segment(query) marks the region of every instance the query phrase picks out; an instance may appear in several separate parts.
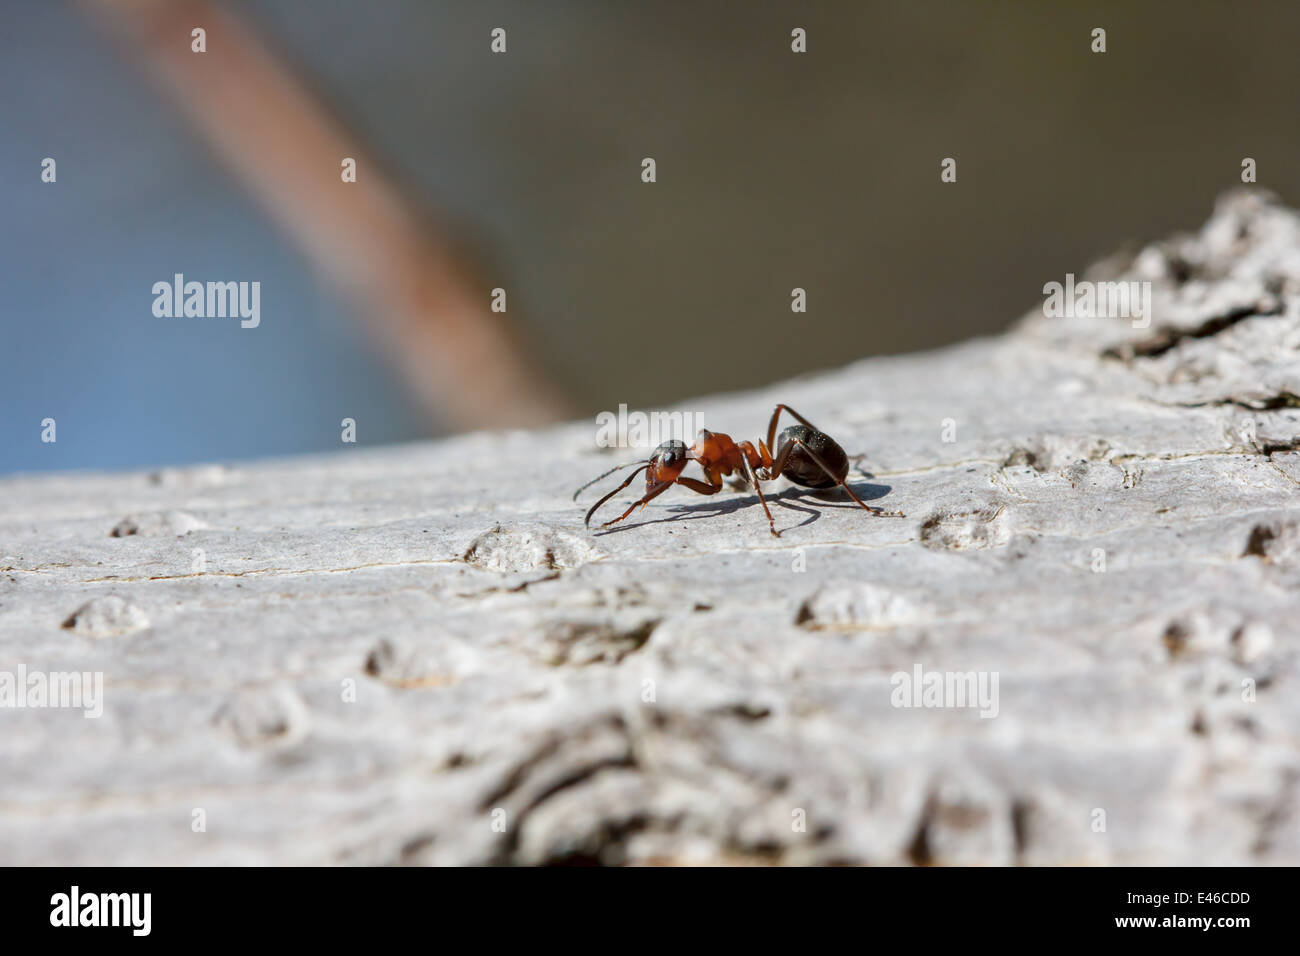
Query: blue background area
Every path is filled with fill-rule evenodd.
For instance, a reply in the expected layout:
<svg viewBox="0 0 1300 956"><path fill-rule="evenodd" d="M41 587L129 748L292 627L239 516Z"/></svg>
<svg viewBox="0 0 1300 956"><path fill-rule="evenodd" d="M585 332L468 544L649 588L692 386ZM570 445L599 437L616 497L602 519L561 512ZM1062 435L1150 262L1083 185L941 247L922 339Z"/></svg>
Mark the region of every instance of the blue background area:
<svg viewBox="0 0 1300 956"><path fill-rule="evenodd" d="M71 468L116 468L291 453L339 446L339 419L354 417L368 442L392 441L421 435L420 420L351 324L342 305L329 298L303 262L137 75L116 59L113 49L91 24L60 3L25 7L5 33L0 60L0 85L7 93L6 126L0 147L6 227L0 233L4 280L0 472ZM245 331L232 319L156 318L151 287L178 270L193 280L261 280L261 325ZM38 170L45 155L57 160L57 183L41 183ZM49 416L57 421L57 443L42 444L40 422Z"/></svg>
<svg viewBox="0 0 1300 956"><path fill-rule="evenodd" d="M248 0L233 4L435 220L509 294L510 309L541 365L585 412L654 406L686 397L759 385L869 355L930 347L997 330L1041 300L1041 286L1118 249L1201 224L1220 191L1238 184L1242 156L1258 160L1261 186L1300 201L1299 4L867 2L508 0L438 3L415 0ZM355 417L362 446L426 436L431 428L363 334L355 318L220 167L111 39L73 3L4 0L0 53L0 472L139 467L339 449L340 419ZM262 281L262 326L246 331L233 319L154 318L152 285L179 272L196 281ZM948 155L959 161L958 183L941 185L938 164ZM509 53L492 55L489 31L508 27ZM808 30L808 54L789 52L791 26ZM642 185L640 160L656 156L660 182ZM790 314L792 287L808 289L808 314ZM58 184L39 181L42 157L57 158ZM1089 52L1091 29L1107 28L1109 52ZM41 419L57 419L58 443L41 443ZM749 422L719 423L738 433L762 427L764 408Z"/></svg>

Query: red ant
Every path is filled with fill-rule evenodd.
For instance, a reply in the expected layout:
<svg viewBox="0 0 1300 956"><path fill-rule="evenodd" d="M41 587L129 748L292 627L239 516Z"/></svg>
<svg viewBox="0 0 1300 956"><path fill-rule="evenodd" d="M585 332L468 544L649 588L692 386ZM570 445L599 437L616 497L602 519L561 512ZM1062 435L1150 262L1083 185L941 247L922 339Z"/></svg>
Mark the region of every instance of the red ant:
<svg viewBox="0 0 1300 956"><path fill-rule="evenodd" d="M737 474L754 488L768 520L772 535L780 537L759 484L782 476L803 487L823 489L838 485L861 507L874 515L884 517L905 517L901 512L889 512L864 504L845 482L851 460L841 446L793 409L783 404L777 404L769 424L766 443L759 439L757 448L749 441L736 442L726 434L701 430L690 449L682 441L672 440L660 444L649 459L616 466L579 488L573 495L574 502L583 490L618 470L631 465L640 465L621 485L600 499L586 514L585 523L589 528L592 516L602 505L629 485L640 471L646 471L646 493L620 516L599 526L606 528L627 518L638 505L642 507L676 483L704 495L714 495L723 488L722 477ZM787 411L802 424L785 427L775 444L777 424L782 411ZM706 481L683 476L682 472L690 460L700 462ZM769 450L772 446L778 449L774 458Z"/></svg>

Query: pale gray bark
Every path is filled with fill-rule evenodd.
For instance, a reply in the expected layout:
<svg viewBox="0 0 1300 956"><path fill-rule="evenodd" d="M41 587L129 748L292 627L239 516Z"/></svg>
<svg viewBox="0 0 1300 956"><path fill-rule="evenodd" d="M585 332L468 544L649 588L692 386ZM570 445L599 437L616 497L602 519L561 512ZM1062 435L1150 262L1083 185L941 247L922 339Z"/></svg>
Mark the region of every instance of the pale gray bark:
<svg viewBox="0 0 1300 956"><path fill-rule="evenodd" d="M774 487L778 540L747 489L705 498L675 488L609 535L588 534L571 490L627 453L596 451L592 423L260 464L132 474L17 477L0 482L0 670L104 672L104 716L92 720L70 710L0 709L0 863L538 863L561 860L936 863L1300 863L1296 612L1300 585L1300 426L1300 218L1256 192L1226 198L1200 233L1156 244L1102 271L1154 283L1154 323L1144 330L1121 318L1046 319L1038 309L1008 335L925 354L873 360L757 391L684 403L717 430L756 439L776 401L789 402L864 460L854 487L905 519L872 518L839 496ZM891 706L892 674L931 671L998 673L998 713Z"/></svg>

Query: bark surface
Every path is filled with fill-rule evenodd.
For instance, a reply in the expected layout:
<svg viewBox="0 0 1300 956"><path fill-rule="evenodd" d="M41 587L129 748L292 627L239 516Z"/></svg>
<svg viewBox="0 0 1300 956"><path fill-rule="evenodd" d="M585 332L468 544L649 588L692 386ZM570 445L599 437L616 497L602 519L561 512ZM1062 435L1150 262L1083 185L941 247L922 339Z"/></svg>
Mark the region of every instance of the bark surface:
<svg viewBox="0 0 1300 956"><path fill-rule="evenodd" d="M581 515L614 478L571 503L573 489L628 454L596 449L592 423L272 462L120 474L17 476L0 483L0 673L103 672L103 716L65 708L0 707L0 863L393 863L720 862L981 863L1300 863L1297 632L1300 584L1300 218L1259 191L1225 196L1204 228L1100 265L1082 279L1151 282L1153 319L1028 316L1007 335L925 354L875 359L750 393L704 398L680 406L737 438L758 438L775 403L788 402L863 460L850 482L862 497L905 518L871 518L838 493L769 485L780 538L772 538L751 490L702 497L675 488L608 534L587 533ZM997 677L996 707L896 705L918 673Z"/></svg>

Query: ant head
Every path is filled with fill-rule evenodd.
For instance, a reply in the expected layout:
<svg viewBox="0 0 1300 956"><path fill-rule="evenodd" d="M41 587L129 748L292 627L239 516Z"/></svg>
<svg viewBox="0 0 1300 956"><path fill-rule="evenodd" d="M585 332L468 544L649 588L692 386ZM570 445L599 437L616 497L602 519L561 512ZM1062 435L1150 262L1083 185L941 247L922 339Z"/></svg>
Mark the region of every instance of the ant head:
<svg viewBox="0 0 1300 956"><path fill-rule="evenodd" d="M662 443L656 448L651 458L646 478L648 486L661 482L675 480L685 467L689 459L687 446L680 440L671 440Z"/></svg>
<svg viewBox="0 0 1300 956"><path fill-rule="evenodd" d="M675 464L680 460L685 460L687 456L687 446L680 440L670 440L660 444L655 450L652 456L652 463L670 466Z"/></svg>

